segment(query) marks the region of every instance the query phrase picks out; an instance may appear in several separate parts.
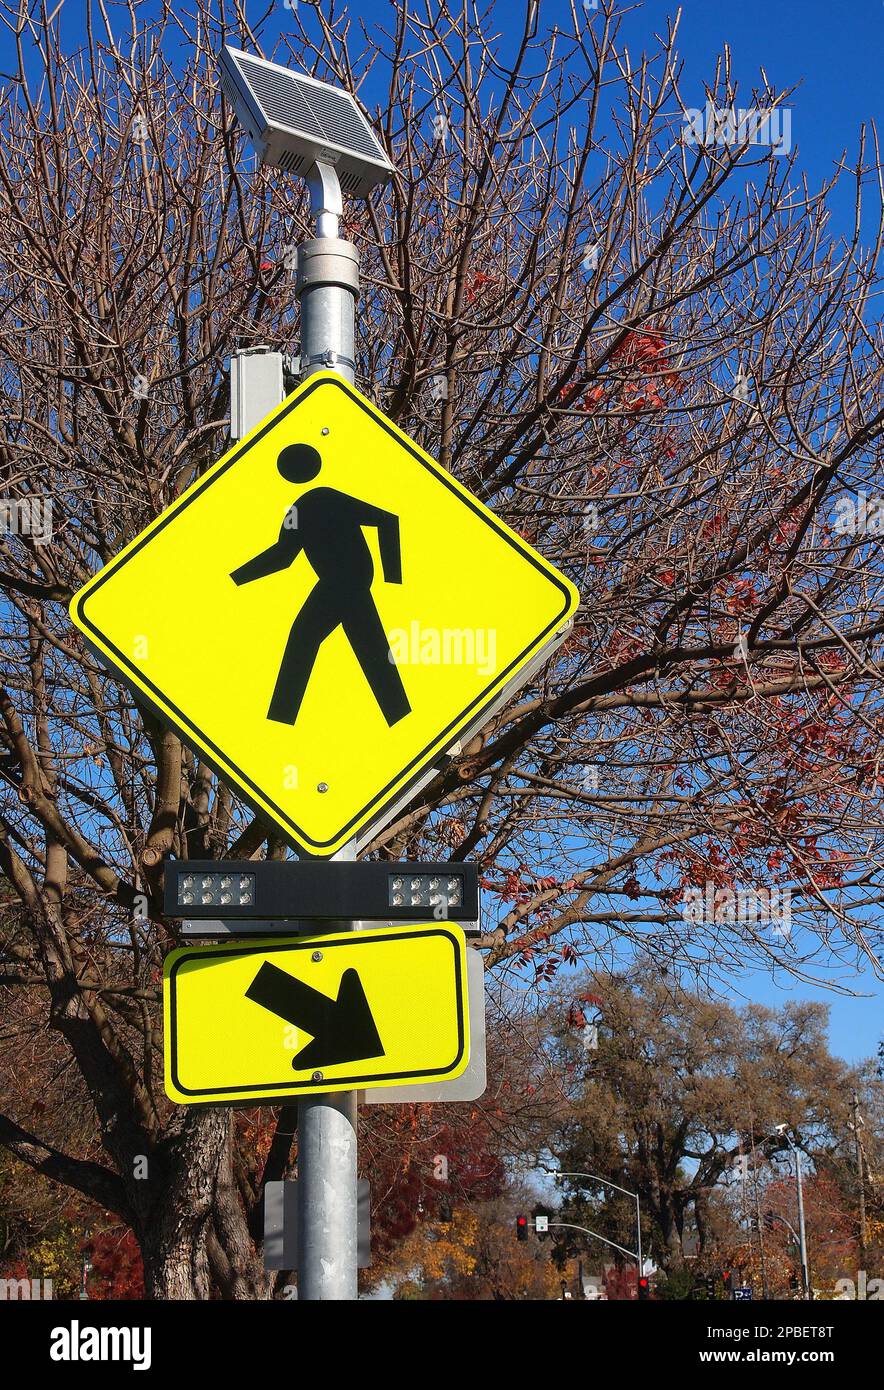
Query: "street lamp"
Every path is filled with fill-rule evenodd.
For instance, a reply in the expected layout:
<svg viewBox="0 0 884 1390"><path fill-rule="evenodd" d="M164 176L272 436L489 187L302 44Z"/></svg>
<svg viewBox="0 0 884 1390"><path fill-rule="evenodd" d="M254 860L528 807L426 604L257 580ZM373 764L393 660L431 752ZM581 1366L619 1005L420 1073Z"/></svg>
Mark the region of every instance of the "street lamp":
<svg viewBox="0 0 884 1390"><path fill-rule="evenodd" d="M810 1301L811 1295L808 1264L803 1194L803 1186L800 1149L796 1146L789 1131L789 1125L776 1125L776 1133L779 1137L784 1138L794 1154L796 1179L799 1227L799 1242L803 1297L804 1301Z"/></svg>
<svg viewBox="0 0 884 1390"><path fill-rule="evenodd" d="M354 245L338 236L338 220L343 212L343 194L363 198L393 176L393 166L353 97L344 90L226 45L220 55L222 90L239 123L252 142L263 164L306 180L317 235L298 247L296 290L301 312L300 377L331 368L353 385L355 377L355 314L359 291L359 259ZM301 1300L357 1298L357 1198L356 1091L305 1097L298 1105L299 1165L298 1188L298 1290ZM353 842L333 857L348 860L356 858Z"/></svg>
<svg viewBox="0 0 884 1390"><path fill-rule="evenodd" d="M610 1187L634 1199L636 1206L636 1228L637 1250L631 1251L604 1237L583 1227L573 1227L593 1236L636 1260L637 1266L637 1293L642 1298L641 1281L644 1272L642 1250L640 1206L639 1194L597 1175L579 1172L565 1172L541 1163L540 1169L554 1176L557 1182L566 1177L586 1178L592 1182ZM550 1222L551 1225L567 1226L572 1223Z"/></svg>

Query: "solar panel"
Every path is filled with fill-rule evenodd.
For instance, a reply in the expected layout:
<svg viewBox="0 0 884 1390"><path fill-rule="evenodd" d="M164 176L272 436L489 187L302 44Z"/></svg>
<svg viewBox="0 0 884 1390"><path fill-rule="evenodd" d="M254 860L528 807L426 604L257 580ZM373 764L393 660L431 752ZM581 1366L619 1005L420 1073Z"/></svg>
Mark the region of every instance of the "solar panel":
<svg viewBox="0 0 884 1390"><path fill-rule="evenodd" d="M349 94L317 84L308 86L302 82L301 87L305 101L316 117L325 139L343 146L372 159L383 153L375 137Z"/></svg>
<svg viewBox="0 0 884 1390"><path fill-rule="evenodd" d="M327 139L326 135L303 96L300 88L292 73L269 71L267 65L246 57L239 59L238 64L269 119L283 125L299 129L319 139Z"/></svg>
<svg viewBox="0 0 884 1390"><path fill-rule="evenodd" d="M335 165L343 190L364 198L373 186L388 180L393 169L381 145L353 97L348 92L225 45L221 55L223 91L260 152L263 163L301 174L318 159Z"/></svg>

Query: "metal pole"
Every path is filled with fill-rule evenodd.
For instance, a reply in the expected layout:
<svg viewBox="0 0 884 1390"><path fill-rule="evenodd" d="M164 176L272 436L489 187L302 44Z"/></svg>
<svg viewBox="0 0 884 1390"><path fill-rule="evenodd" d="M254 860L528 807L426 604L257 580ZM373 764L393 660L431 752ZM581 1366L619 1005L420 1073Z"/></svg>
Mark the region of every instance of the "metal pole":
<svg viewBox="0 0 884 1390"><path fill-rule="evenodd" d="M358 1297L357 1092L349 1091L308 1096L298 1102L298 1301L352 1301ZM353 921L323 922L322 931L355 930L360 924ZM356 856L352 843L333 858L352 860Z"/></svg>
<svg viewBox="0 0 884 1390"><path fill-rule="evenodd" d="M298 1301L351 1300L357 1299L357 1108L356 1091L311 1096L298 1102ZM317 237L299 246L296 291L301 311L301 377L332 367L352 384L355 376L355 308L359 293L358 256L353 245L337 237L337 220L342 211L340 187L334 169L317 163L308 176L312 210L316 219ZM324 930L358 929L358 922L324 923ZM354 843L335 855L336 859L355 859Z"/></svg>
<svg viewBox="0 0 884 1390"><path fill-rule="evenodd" d="M357 1298L357 1141L356 1092L306 1097L299 1102L298 1217L298 1301L353 1300Z"/></svg>
<svg viewBox="0 0 884 1390"><path fill-rule="evenodd" d="M859 1270L866 1272L866 1222L864 1168L864 1155L860 1132L859 1102L857 1092L852 1093L851 1108L854 1133L856 1161L859 1186ZM862 1287L862 1292L858 1294L858 1298L865 1298L865 1280L860 1278L858 1285Z"/></svg>
<svg viewBox="0 0 884 1390"><path fill-rule="evenodd" d="M557 1181L565 1177L582 1177L612 1188L635 1199L637 1216L637 1246L636 1251L623 1251L637 1261L637 1280L636 1289L638 1293L638 1282L643 1274L643 1264L641 1234L640 1194L597 1175L580 1172L567 1172L540 1164L540 1169L554 1175ZM619 1250L625 1249L608 1240L607 1242ZM575 1227L584 1231L587 1228ZM586 1232L595 1236L594 1232ZM597 1237L605 1241L604 1237Z"/></svg>
<svg viewBox="0 0 884 1390"><path fill-rule="evenodd" d="M803 1187L800 1151L797 1146L793 1146L793 1151L795 1156L799 1225L800 1256L802 1272L803 1296L805 1301L810 1301L811 1295L809 1277L803 1195Z"/></svg>
<svg viewBox="0 0 884 1390"><path fill-rule="evenodd" d="M762 1287L762 1297L766 1302L769 1293L766 1268L766 1257L758 1178L757 1147L754 1137L754 1115L750 1104L750 1136L753 1170L753 1181L755 1204L755 1216L758 1238Z"/></svg>
<svg viewBox="0 0 884 1390"><path fill-rule="evenodd" d="M332 166L316 163L307 178L318 236L299 245L296 286L301 314L301 376L305 377L316 371L332 368L353 384L355 377L355 313L359 292L359 255L352 244L338 237L338 219L342 214L342 201L337 176Z"/></svg>

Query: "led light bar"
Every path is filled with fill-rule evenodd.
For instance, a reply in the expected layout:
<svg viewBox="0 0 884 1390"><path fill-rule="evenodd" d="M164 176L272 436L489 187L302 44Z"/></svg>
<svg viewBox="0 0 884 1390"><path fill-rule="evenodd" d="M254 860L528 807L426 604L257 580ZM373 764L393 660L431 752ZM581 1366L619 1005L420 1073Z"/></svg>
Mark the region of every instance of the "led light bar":
<svg viewBox="0 0 884 1390"><path fill-rule="evenodd" d="M202 871L198 873L188 871L178 874L176 894L180 904L190 912L195 906L227 909L250 907L255 902L255 872L236 872Z"/></svg>
<svg viewBox="0 0 884 1390"><path fill-rule="evenodd" d="M402 921L413 922L449 920L469 923L478 921L478 873L476 864L458 863L435 864L424 862L409 863L328 861L167 861L165 872L164 912L167 917L188 919L189 934L195 934L199 920L234 922L240 919L261 922L263 926L274 919Z"/></svg>
<svg viewBox="0 0 884 1390"><path fill-rule="evenodd" d="M445 866L445 871L440 873L437 865L436 871L432 873L414 871L398 872L388 878L388 906L393 907L407 907L411 910L417 907L433 909L444 906L449 909L462 906L464 890L464 875ZM451 916L450 910L445 914Z"/></svg>

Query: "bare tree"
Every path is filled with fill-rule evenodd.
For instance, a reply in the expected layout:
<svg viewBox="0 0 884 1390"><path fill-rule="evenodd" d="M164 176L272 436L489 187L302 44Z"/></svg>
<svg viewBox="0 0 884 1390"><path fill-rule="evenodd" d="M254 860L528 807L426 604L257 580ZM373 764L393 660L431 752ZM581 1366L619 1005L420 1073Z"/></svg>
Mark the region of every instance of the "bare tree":
<svg viewBox="0 0 884 1390"><path fill-rule="evenodd" d="M516 978L583 958L599 968L622 946L701 977L760 962L825 979L877 958L882 834L879 760L881 585L875 530L834 505L873 490L881 454L882 342L871 312L878 289L882 190L875 132L864 132L849 174L857 205L853 235L839 241L829 231L828 188L810 190L793 151L759 143L752 128L697 130L691 108L786 110L790 94L765 83L743 96L725 51L706 91L682 91L675 24L637 60L624 49L612 0L588 17L575 5L567 29L544 30L534 4L516 27L511 6L486 11L391 3L388 25L364 29L333 5L301 12L272 55L348 87L364 102L399 170L392 187L347 217L364 266L358 380L381 407L577 582L584 602L568 645L369 848L376 855L479 858L487 892L487 961ZM154 1297L267 1296L256 1245L261 1178L287 1172L292 1141L284 1119L263 1148L249 1147L227 1110L174 1110L162 1095L157 979L175 928L161 919L159 890L166 857L284 855L284 847L185 746L96 663L67 618L69 596L224 450L229 425L223 361L234 347L264 342L291 349L297 329L291 249L308 226L298 187L254 168L219 92L215 54L223 37L265 51L241 5L171 7L144 24L133 5L89 2L77 51L63 46L59 14L26 0L1 8L15 69L4 81L0 175L2 491L19 524L52 499L51 544L20 526L2 542L2 770L0 952L4 1034L20 1038L0 1062L10 1113L0 1121L0 1143L38 1170L81 1189L134 1227ZM82 1120L65 1132L30 1132L19 1056L26 1045L49 1092L63 1083ZM761 921L706 894L789 890L791 920ZM179 621L199 624L199 594L181 592ZM688 888L699 889L703 912L685 914Z"/></svg>

